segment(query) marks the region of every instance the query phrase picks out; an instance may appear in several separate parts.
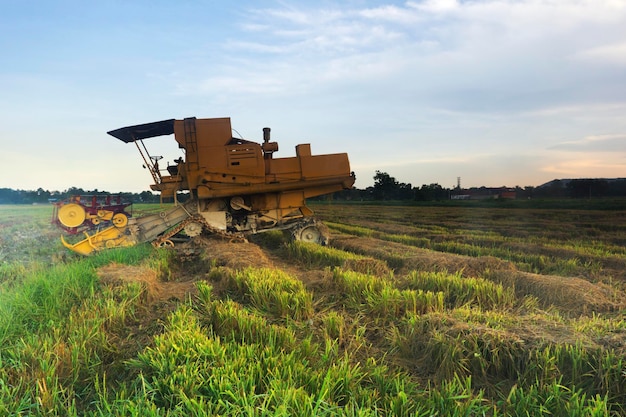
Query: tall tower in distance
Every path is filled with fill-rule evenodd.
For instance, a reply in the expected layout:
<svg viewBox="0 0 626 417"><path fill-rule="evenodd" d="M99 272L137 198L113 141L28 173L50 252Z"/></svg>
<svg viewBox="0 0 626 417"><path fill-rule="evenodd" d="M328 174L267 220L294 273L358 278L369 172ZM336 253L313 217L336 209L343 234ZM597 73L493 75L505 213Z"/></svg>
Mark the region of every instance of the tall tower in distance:
<svg viewBox="0 0 626 417"><path fill-rule="evenodd" d="M461 188L461 177L459 177L461 176L457 177L457 184L456 189L460 190Z"/></svg>

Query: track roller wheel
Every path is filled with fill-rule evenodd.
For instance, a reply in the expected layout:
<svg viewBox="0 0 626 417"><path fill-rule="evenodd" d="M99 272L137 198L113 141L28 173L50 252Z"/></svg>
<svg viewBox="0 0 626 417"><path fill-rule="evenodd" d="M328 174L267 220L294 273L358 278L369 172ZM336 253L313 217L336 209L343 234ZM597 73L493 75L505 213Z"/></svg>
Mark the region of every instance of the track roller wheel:
<svg viewBox="0 0 626 417"><path fill-rule="evenodd" d="M112 218L112 222L116 227L120 228L125 227L128 223L128 217L123 213L116 213Z"/></svg>
<svg viewBox="0 0 626 417"><path fill-rule="evenodd" d="M194 237L199 236L202 232L203 227L201 223L193 221L185 225L184 230L185 234L190 237Z"/></svg>
<svg viewBox="0 0 626 417"><path fill-rule="evenodd" d="M60 207L57 214L59 221L65 226L69 228L79 227L85 221L86 217L86 213L83 207L78 204L70 203L71 204L66 204Z"/></svg>
<svg viewBox="0 0 626 417"><path fill-rule="evenodd" d="M327 230L325 225L316 221L312 221L304 224L298 227L293 230L293 236L294 240L302 241L303 242L314 243L322 245L327 245L329 239Z"/></svg>
<svg viewBox="0 0 626 417"><path fill-rule="evenodd" d="M321 233L319 229L315 226L311 225L313 226L308 226L304 228L300 231L300 238L299 240L306 242L317 243L320 241L321 237Z"/></svg>

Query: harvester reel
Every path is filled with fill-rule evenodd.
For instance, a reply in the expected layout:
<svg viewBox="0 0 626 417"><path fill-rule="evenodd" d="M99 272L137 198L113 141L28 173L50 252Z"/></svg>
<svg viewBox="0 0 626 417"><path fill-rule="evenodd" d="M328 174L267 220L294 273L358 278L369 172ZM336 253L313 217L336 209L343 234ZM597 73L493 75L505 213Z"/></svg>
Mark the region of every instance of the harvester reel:
<svg viewBox="0 0 626 417"><path fill-rule="evenodd" d="M83 207L79 205L74 203L69 203L71 204L66 204L60 207L57 215L60 222L65 226L69 228L79 227L85 221L86 217L86 213Z"/></svg>

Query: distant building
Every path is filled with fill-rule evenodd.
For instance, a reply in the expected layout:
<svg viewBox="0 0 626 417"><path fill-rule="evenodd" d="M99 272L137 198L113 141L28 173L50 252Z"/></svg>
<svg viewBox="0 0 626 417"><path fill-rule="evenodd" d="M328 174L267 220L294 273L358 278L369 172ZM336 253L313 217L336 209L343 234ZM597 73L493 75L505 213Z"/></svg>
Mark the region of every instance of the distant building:
<svg viewBox="0 0 626 417"><path fill-rule="evenodd" d="M626 178L579 178L575 179L554 179L535 188L535 196L540 197L583 198L622 197L626 197Z"/></svg>
<svg viewBox="0 0 626 417"><path fill-rule="evenodd" d="M472 200L495 199L516 199L516 191L514 188L500 187L496 188L480 187L481 188L459 189L452 190L451 199L456 200Z"/></svg>
<svg viewBox="0 0 626 417"><path fill-rule="evenodd" d="M556 188L567 188L570 183L575 182L583 181L594 182L606 182L609 184L614 184L624 182L626 181L626 178L580 178L578 179L555 179L538 186L537 185L537 189Z"/></svg>

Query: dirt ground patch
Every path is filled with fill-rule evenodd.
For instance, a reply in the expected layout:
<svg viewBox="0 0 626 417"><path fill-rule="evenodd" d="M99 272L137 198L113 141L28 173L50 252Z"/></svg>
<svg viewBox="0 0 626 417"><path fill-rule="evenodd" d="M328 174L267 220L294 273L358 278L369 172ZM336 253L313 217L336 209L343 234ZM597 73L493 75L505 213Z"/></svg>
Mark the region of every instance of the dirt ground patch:
<svg viewBox="0 0 626 417"><path fill-rule="evenodd" d="M259 246L253 243L236 241L229 241L219 237L199 237L185 244L187 248L191 248L195 254L210 260L214 264L218 266L224 266L235 269L239 269L249 267L255 267L259 268L266 267L273 267L273 263Z"/></svg>
<svg viewBox="0 0 626 417"><path fill-rule="evenodd" d="M184 301L189 295L194 295L196 290L195 282L205 278L212 267L222 266L234 269L239 269L247 267L273 267L273 263L258 245L244 242L232 242L219 238L199 238L176 246L176 253L170 266L172 270L172 276L165 280L159 279L158 272L146 266L133 266L114 263L98 268L98 275L104 284L115 286L125 283L136 282L141 284L143 288L142 296L147 305L162 303L172 300Z"/></svg>
<svg viewBox="0 0 626 417"><path fill-rule="evenodd" d="M173 300L183 300L196 289L193 281L185 281L179 282L175 281L163 282L158 279L157 272L150 268L142 266L135 266L112 263L98 269L98 275L104 284L115 286L125 283L137 282L141 284L143 288L143 294L144 300L149 304L153 304Z"/></svg>
<svg viewBox="0 0 626 417"><path fill-rule="evenodd" d="M249 267L258 268L278 268L286 272L292 276L300 280L310 289L321 288L324 284L324 278L326 274L323 269L316 269L306 268L296 262L284 259L278 251L273 251L252 242L231 242L218 237L214 238L210 237L192 241L190 244L202 249L201 257L210 259L214 265L227 267L233 269L241 269ZM219 291L219 287L214 288Z"/></svg>

